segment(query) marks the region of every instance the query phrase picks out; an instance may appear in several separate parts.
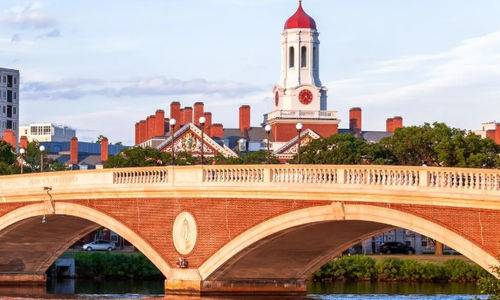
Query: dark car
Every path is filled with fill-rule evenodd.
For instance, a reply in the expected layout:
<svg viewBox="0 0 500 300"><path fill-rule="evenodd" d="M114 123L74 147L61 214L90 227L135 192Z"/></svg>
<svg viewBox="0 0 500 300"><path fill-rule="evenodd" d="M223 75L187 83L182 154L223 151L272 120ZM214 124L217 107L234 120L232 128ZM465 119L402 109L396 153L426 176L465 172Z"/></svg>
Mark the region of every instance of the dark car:
<svg viewBox="0 0 500 300"><path fill-rule="evenodd" d="M380 252L384 254L400 253L407 254L414 254L415 252L414 248L410 247L403 243L399 242L387 242L380 247Z"/></svg>

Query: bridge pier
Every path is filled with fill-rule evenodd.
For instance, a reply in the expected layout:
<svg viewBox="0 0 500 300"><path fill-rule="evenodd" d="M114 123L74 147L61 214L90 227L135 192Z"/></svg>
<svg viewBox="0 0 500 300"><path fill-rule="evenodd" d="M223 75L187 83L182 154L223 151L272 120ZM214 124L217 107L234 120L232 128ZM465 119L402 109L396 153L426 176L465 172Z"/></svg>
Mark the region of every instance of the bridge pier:
<svg viewBox="0 0 500 300"><path fill-rule="evenodd" d="M292 279L242 279L202 280L197 269L172 269L165 280L165 295L172 295L200 296L221 295L306 295L306 283L304 280Z"/></svg>
<svg viewBox="0 0 500 300"><path fill-rule="evenodd" d="M37 274L17 273L5 273L0 275L0 286L30 285L41 285L45 286L47 280L45 274Z"/></svg>
<svg viewBox="0 0 500 300"><path fill-rule="evenodd" d="M172 295L201 296L247 295L270 295L291 296L306 295L306 283L304 280L290 279L248 279L226 280L205 280L201 281L191 280L171 280L167 279L165 282L165 295Z"/></svg>

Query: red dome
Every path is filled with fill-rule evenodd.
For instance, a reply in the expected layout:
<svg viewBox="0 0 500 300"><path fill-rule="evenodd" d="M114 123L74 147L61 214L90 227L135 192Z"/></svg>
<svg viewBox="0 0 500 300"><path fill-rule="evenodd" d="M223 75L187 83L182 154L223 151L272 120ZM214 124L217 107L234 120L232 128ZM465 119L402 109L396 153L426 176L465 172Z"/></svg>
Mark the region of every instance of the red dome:
<svg viewBox="0 0 500 300"><path fill-rule="evenodd" d="M297 10L294 15L289 18L285 24L284 30L290 29L303 28L313 29L316 30L316 24L313 18L308 15L305 12L302 7L301 2L300 0L299 2L299 6Z"/></svg>

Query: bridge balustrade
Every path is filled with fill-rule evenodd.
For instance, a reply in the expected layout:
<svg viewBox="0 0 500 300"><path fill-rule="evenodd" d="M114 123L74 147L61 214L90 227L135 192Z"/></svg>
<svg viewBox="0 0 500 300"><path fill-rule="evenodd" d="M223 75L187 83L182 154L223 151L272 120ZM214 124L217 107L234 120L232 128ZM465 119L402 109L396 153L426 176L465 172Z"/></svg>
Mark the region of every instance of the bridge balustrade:
<svg viewBox="0 0 500 300"><path fill-rule="evenodd" d="M421 167L392 166L328 165L228 165L222 166L213 165L209 166L150 167L58 172L4 176L0 178L0 202L22 197L28 199L34 195L45 195L45 188L50 187L53 193L70 194L78 192L84 193L100 190L105 191L114 189L143 191L146 186L156 189L188 188L193 189L207 187L224 189L233 187L275 189L286 186L291 189L304 190L308 188L336 188L357 189L362 186L368 186L373 189L394 190L441 192L466 191L477 194L488 193L492 196L500 193L500 170Z"/></svg>

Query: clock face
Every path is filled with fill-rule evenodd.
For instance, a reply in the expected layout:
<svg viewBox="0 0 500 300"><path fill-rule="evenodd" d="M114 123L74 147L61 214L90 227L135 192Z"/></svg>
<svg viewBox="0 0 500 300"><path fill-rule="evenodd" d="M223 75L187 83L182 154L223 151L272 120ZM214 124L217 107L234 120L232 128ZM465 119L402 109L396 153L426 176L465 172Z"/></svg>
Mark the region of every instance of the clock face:
<svg viewBox="0 0 500 300"><path fill-rule="evenodd" d="M279 102L279 94L278 90L275 94L275 106L278 106Z"/></svg>
<svg viewBox="0 0 500 300"><path fill-rule="evenodd" d="M313 99L313 95L311 91L306 89L303 89L299 94L299 100L302 104L306 105L311 103Z"/></svg>

